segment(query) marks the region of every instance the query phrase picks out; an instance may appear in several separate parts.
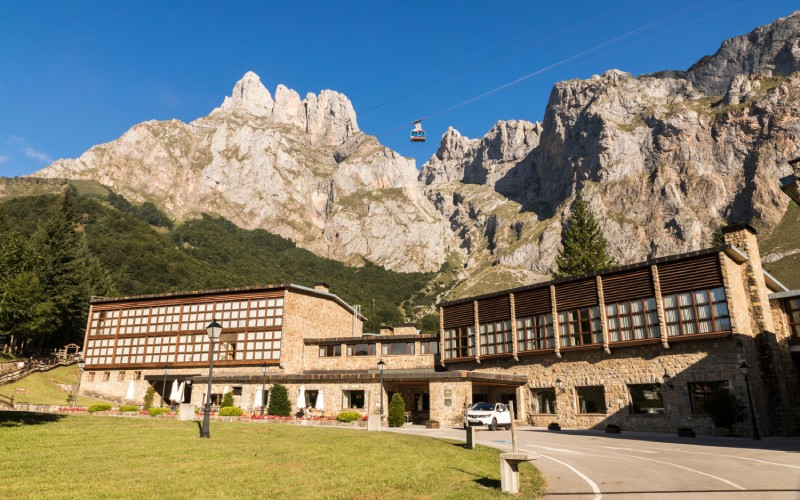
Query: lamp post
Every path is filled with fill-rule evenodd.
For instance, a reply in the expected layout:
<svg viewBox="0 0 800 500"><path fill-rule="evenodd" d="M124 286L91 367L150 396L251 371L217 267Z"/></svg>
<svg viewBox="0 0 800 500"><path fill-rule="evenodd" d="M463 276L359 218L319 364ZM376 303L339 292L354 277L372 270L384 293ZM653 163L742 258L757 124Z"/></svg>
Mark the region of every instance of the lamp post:
<svg viewBox="0 0 800 500"><path fill-rule="evenodd" d="M72 401L72 408L76 408L77 397L78 397L82 376L85 366L85 362L82 358L78 362L79 372L74 394Z"/></svg>
<svg viewBox="0 0 800 500"><path fill-rule="evenodd" d="M380 359L377 365L380 376L380 413L382 417L384 413L383 393L384 391L383 384L383 372L385 368L385 363Z"/></svg>
<svg viewBox="0 0 800 500"><path fill-rule="evenodd" d="M162 391L161 396L160 407L163 407L164 399L165 401L166 387L166 380L168 373L168 367L164 366L163 370L163 374Z"/></svg>
<svg viewBox="0 0 800 500"><path fill-rule="evenodd" d="M665 371L663 377L663 384L673 390L674 386L674 385L671 381L671 377L665 369Z"/></svg>
<svg viewBox="0 0 800 500"><path fill-rule="evenodd" d="M555 380L556 388L559 390L563 390L563 383L561 379L559 378Z"/></svg>
<svg viewBox="0 0 800 500"><path fill-rule="evenodd" d="M209 372L205 406L204 407L204 417L200 437L203 438L210 438L209 426L211 405L212 372L213 368L214 341L220 337L222 330L222 326L214 319L206 328L210 343L209 350Z"/></svg>
<svg viewBox="0 0 800 500"><path fill-rule="evenodd" d="M748 374L749 366L746 362L742 362L742 363L739 367L740 372L744 375L747 391L751 422L752 422L752 434L753 440L759 440L761 439L756 420L752 398L751 393Z"/></svg>
<svg viewBox="0 0 800 500"><path fill-rule="evenodd" d="M267 363L264 363L261 368L262 374L262 384L261 388L262 394L262 403L260 412L260 416L264 417L264 411L266 403L264 396L264 392L266 376L268 367Z"/></svg>

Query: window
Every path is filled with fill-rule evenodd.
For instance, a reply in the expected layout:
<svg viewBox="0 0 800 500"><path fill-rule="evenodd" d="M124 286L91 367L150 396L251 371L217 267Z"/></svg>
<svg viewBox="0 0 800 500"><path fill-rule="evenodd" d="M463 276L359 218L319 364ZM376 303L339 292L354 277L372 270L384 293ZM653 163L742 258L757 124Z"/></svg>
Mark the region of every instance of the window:
<svg viewBox="0 0 800 500"><path fill-rule="evenodd" d="M95 372L88 372L88 381L91 382L95 380Z"/></svg>
<svg viewBox="0 0 800 500"><path fill-rule="evenodd" d="M729 331L731 328L727 303L724 289L720 287L708 290L701 290L668 295L663 296L668 335L675 336L714 332Z"/></svg>
<svg viewBox="0 0 800 500"><path fill-rule="evenodd" d="M141 371L134 371L133 379L136 380L141 380Z"/></svg>
<svg viewBox="0 0 800 500"><path fill-rule="evenodd" d="M800 298L785 299L786 309L791 334L796 337L800 337Z"/></svg>
<svg viewBox="0 0 800 500"><path fill-rule="evenodd" d="M382 343L382 355L412 355L415 353L414 342L395 342L391 343Z"/></svg>
<svg viewBox="0 0 800 500"><path fill-rule="evenodd" d="M552 324L552 314L548 314L525 317L517 319L517 333L518 351L528 351L540 349L555 348L554 332Z"/></svg>
<svg viewBox="0 0 800 500"><path fill-rule="evenodd" d="M456 358L461 358L475 355L475 334L473 325L461 327L445 330L444 340L445 346L445 358L451 359Z"/></svg>
<svg viewBox="0 0 800 500"><path fill-rule="evenodd" d="M326 345L320 346L320 350L319 353L320 357L336 357L341 356L341 344L335 345Z"/></svg>
<svg viewBox="0 0 800 500"><path fill-rule="evenodd" d="M637 385L628 385L630 408L630 412L636 414L661 414L665 413L662 393L660 384L639 384Z"/></svg>
<svg viewBox="0 0 800 500"><path fill-rule="evenodd" d="M376 348L374 343L367 344L364 343L360 344L347 344L347 356L372 356L376 354Z"/></svg>
<svg viewBox="0 0 800 500"><path fill-rule="evenodd" d="M420 344L420 348L421 354L439 354L439 345L438 341L422 341Z"/></svg>
<svg viewBox="0 0 800 500"><path fill-rule="evenodd" d="M105 371L103 372L102 381L109 381L110 379L110 371Z"/></svg>
<svg viewBox="0 0 800 500"><path fill-rule="evenodd" d="M232 392L234 396L241 396L242 394L242 386L233 386L232 388Z"/></svg>
<svg viewBox="0 0 800 500"><path fill-rule="evenodd" d="M512 341L511 320L500 321L480 324L481 355L488 355L512 352Z"/></svg>
<svg viewBox="0 0 800 500"><path fill-rule="evenodd" d="M541 414L552 414L556 413L555 398L555 390L552 388L544 388L542 389L532 389L532 413Z"/></svg>
<svg viewBox="0 0 800 500"><path fill-rule="evenodd" d="M363 390L347 390L343 392L343 402L342 409L363 409L365 402L365 394Z"/></svg>
<svg viewBox="0 0 800 500"><path fill-rule="evenodd" d="M578 413L584 414L591 413L606 413L606 406L603 386L587 386L585 387L576 387L578 409Z"/></svg>
<svg viewBox="0 0 800 500"><path fill-rule="evenodd" d="M305 405L304 407L308 408L312 408L316 406L316 402L319 394L319 390L306 390L305 393Z"/></svg>
<svg viewBox="0 0 800 500"><path fill-rule="evenodd" d="M691 411L695 414L701 414L706 413L704 405L709 395L717 391L728 390L728 381L712 381L710 382L692 382L688 383L688 387L690 399Z"/></svg>
<svg viewBox="0 0 800 500"><path fill-rule="evenodd" d="M620 302L613 304L607 304L606 308L610 341L614 342L652 338L660 338L660 333L655 298L651 297L646 299Z"/></svg>
<svg viewBox="0 0 800 500"><path fill-rule="evenodd" d="M125 371L120 371L119 373L118 371L118 376L117 380L120 381L124 381L125 379Z"/></svg>
<svg viewBox="0 0 800 500"><path fill-rule="evenodd" d="M559 312L559 322L561 347L567 347L602 343L602 330L599 306L594 306Z"/></svg>

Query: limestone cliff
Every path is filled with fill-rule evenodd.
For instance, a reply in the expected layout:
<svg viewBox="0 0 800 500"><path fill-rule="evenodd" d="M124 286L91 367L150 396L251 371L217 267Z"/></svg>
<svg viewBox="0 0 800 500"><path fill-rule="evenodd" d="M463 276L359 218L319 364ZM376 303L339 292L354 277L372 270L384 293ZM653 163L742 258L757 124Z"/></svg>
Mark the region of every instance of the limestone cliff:
<svg viewBox="0 0 800 500"><path fill-rule="evenodd" d="M279 84L274 99L255 74L249 71L235 86L231 95L211 114L187 124L176 120L147 122L136 125L117 140L94 147L76 159L60 160L33 175L42 177L96 180L135 201L152 201L176 218L192 218L204 213L221 214L243 228L263 228L287 238L320 255L356 264L366 259L398 271L436 270L444 260L449 233L440 216L424 195L416 179L417 172L414 162L382 146L376 139L359 131L352 103L342 94L328 90L301 99L297 93Z"/></svg>

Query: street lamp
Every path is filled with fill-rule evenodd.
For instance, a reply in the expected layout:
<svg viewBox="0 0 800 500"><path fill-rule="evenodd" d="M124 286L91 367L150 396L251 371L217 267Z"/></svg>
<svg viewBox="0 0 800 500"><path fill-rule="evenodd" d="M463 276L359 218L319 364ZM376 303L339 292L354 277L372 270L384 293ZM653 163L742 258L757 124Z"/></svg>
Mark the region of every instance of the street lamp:
<svg viewBox="0 0 800 500"><path fill-rule="evenodd" d="M212 375L213 365L214 343L215 340L219 339L222 331L222 326L214 319L206 328L210 342L209 351L209 372L205 406L204 407L204 415L200 438L210 438L209 426L211 405L211 397Z"/></svg>
<svg viewBox="0 0 800 500"><path fill-rule="evenodd" d="M558 390L563 390L563 381L559 378L557 379L556 379L555 383Z"/></svg>
<svg viewBox="0 0 800 500"><path fill-rule="evenodd" d="M752 432L753 440L759 440L761 439L756 420L752 398L751 393L748 374L749 366L746 362L742 362L742 363L739 367L740 372L744 375L747 391L750 412L750 416L752 424Z"/></svg>
<svg viewBox="0 0 800 500"><path fill-rule="evenodd" d="M75 390L72 401L72 408L75 408L79 391L82 376L85 366L85 362L82 358L78 362L79 371L78 378L76 385Z"/></svg>
<svg viewBox="0 0 800 500"><path fill-rule="evenodd" d="M267 371L268 367L267 363L264 363L261 368L262 374L262 384L261 388L262 396L262 402L260 414L263 418L264 415L264 409L266 402L264 398L264 391Z"/></svg>
<svg viewBox="0 0 800 500"><path fill-rule="evenodd" d="M663 377L663 384L673 390L674 386L674 385L671 381L671 377L668 373L666 369L665 370Z"/></svg>
<svg viewBox="0 0 800 500"><path fill-rule="evenodd" d="M168 367L164 365L163 372L163 376L162 389L160 407L163 407L163 403L165 399L166 384L166 380L168 373Z"/></svg>
<svg viewBox="0 0 800 500"><path fill-rule="evenodd" d="M383 393L384 391L383 384L383 373L386 364L380 359L377 365L380 376L380 413L382 417L384 413Z"/></svg>

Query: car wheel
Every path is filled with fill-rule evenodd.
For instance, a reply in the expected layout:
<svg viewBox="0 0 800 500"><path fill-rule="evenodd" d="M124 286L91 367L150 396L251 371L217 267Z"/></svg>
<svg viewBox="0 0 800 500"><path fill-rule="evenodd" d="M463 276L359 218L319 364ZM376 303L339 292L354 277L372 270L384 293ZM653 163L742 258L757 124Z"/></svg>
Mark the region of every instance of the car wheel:
<svg viewBox="0 0 800 500"><path fill-rule="evenodd" d="M505 429L510 431L511 429L511 425L509 424L505 426Z"/></svg>
<svg viewBox="0 0 800 500"><path fill-rule="evenodd" d="M497 420L493 418L491 423L490 426L490 430L495 431L497 430Z"/></svg>

